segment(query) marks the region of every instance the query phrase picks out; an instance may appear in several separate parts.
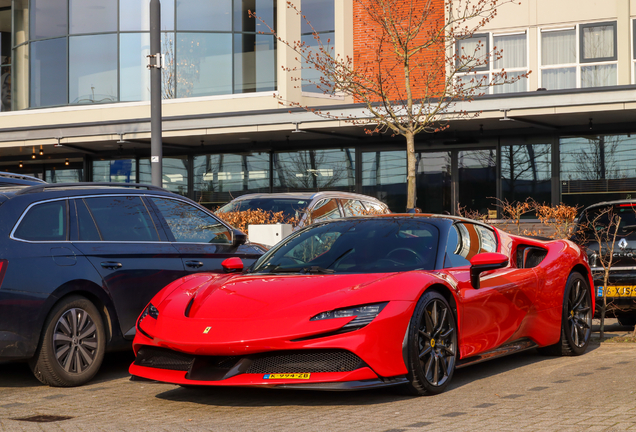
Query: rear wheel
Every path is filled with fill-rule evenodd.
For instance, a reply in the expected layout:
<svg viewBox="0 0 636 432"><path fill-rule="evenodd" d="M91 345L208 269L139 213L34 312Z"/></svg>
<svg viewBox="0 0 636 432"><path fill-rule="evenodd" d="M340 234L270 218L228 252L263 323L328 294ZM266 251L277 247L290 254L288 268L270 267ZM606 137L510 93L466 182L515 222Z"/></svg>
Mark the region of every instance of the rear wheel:
<svg viewBox="0 0 636 432"><path fill-rule="evenodd" d="M457 334L454 313L446 299L439 293L432 291L426 291L417 304L409 326L408 343L408 365L409 371L407 376L409 383L402 388L409 394L418 395L437 394L443 392L448 385L454 372L457 354Z"/></svg>
<svg viewBox="0 0 636 432"><path fill-rule="evenodd" d="M542 354L551 355L580 355L584 353L589 343L592 328L591 295L589 286L587 281L579 272L572 272L567 280L564 295L562 317L561 336L560 340L557 344L539 349Z"/></svg>
<svg viewBox="0 0 636 432"><path fill-rule="evenodd" d="M85 298L77 296L73 296L63 300L53 308L45 323L42 337L36 355L29 363L33 372L38 380L45 384L58 387L66 387L82 385L94 377L102 363L105 350L105 334L103 321L99 312L92 302Z"/></svg>

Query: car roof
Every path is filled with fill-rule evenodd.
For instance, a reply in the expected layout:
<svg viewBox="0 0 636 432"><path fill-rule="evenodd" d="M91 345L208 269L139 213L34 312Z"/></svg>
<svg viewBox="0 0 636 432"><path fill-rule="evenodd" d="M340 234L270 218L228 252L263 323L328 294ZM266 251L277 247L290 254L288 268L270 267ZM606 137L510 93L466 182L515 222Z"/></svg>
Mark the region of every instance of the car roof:
<svg viewBox="0 0 636 432"><path fill-rule="evenodd" d="M296 192L274 193L257 193L241 195L232 201L239 201L249 199L297 199L312 200L320 198L328 198L332 197L339 198L345 198L363 200L375 202L384 205L381 201L374 197L350 192L336 191L322 191L318 192Z"/></svg>
<svg viewBox="0 0 636 432"><path fill-rule="evenodd" d="M5 201L20 196L30 195L49 194L55 197L74 196L90 194L117 194L146 193L150 192L167 195L174 195L173 193L163 188L145 184L127 183L112 183L90 182L82 183L44 183L36 185L15 185L11 187L0 188L0 201Z"/></svg>
<svg viewBox="0 0 636 432"><path fill-rule="evenodd" d="M632 199L625 199L623 200L605 201L593 204L587 207L583 210L584 212L597 207L606 207L615 205L626 204L633 204L636 208L636 200Z"/></svg>
<svg viewBox="0 0 636 432"><path fill-rule="evenodd" d="M8 172L0 172L0 188L9 187L17 185L31 185L46 184L46 182L36 177L20 174Z"/></svg>

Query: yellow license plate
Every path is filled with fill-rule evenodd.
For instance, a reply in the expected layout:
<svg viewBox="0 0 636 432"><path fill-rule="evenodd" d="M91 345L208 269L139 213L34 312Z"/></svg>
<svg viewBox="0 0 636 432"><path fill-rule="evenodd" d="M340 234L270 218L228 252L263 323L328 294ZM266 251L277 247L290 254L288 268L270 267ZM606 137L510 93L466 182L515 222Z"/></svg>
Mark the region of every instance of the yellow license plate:
<svg viewBox="0 0 636 432"><path fill-rule="evenodd" d="M606 297L636 297L636 286L608 286L607 288ZM603 296L603 288L598 286L597 293L598 298Z"/></svg>
<svg viewBox="0 0 636 432"><path fill-rule="evenodd" d="M265 374L263 378L264 379L295 379L306 380L310 379L310 377L311 373L280 373L278 374Z"/></svg>

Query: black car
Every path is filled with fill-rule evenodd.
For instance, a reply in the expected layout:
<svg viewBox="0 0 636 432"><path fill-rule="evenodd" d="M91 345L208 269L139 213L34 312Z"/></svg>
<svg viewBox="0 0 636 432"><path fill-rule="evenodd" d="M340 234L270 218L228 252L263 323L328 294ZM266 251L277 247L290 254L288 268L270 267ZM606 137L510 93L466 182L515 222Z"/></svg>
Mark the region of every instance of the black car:
<svg viewBox="0 0 636 432"><path fill-rule="evenodd" d="M176 279L194 272L223 272L222 262L229 257L240 257L248 266L264 252L262 248L246 243L246 235L230 227L195 202L160 188L144 185L82 183L78 184L46 184L0 188L0 361L27 359L36 377L43 383L55 386L71 386L83 384L92 378L100 367L105 351L127 348L134 336L136 319L156 292Z"/></svg>
<svg viewBox="0 0 636 432"><path fill-rule="evenodd" d="M608 232L610 236L600 237L604 248L603 255L607 257L615 229L607 230L610 215L620 216L620 220L612 253L612 264L610 268L608 286L606 298L607 306L606 316L617 318L620 324L630 326L636 325L636 200L621 200L597 203L583 210L581 214L572 240L585 247L594 278L596 298L596 314L599 315L603 301L603 284L604 270L600 260L598 240L593 231Z"/></svg>

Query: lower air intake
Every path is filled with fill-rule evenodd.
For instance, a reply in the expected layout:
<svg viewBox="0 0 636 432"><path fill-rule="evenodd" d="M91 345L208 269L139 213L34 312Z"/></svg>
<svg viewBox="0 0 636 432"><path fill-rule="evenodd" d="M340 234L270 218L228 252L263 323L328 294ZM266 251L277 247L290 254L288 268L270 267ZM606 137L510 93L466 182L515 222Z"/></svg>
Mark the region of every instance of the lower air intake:
<svg viewBox="0 0 636 432"><path fill-rule="evenodd" d="M270 353L259 356L254 358L252 363L246 373L262 374L281 373L307 373L330 372L346 372L355 370L365 365L360 358L351 352L344 350L316 350L314 351L301 351Z"/></svg>
<svg viewBox="0 0 636 432"><path fill-rule="evenodd" d="M142 366L169 370L182 371L188 371L194 360L194 356L166 349L150 347L144 347L139 349L134 363L137 365Z"/></svg>

